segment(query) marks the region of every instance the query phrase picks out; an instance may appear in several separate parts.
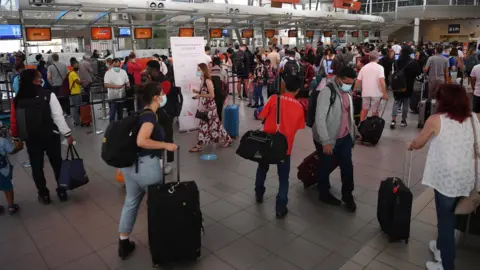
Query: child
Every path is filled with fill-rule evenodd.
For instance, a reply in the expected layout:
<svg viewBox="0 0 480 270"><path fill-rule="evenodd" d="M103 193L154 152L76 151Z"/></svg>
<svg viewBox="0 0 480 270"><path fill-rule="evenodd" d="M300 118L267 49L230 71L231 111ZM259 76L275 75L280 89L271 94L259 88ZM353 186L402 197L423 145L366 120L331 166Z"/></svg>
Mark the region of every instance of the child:
<svg viewBox="0 0 480 270"><path fill-rule="evenodd" d="M2 126L0 121L0 190L4 191L8 204L8 211L10 215L15 214L19 210L19 206L14 203L14 194L12 182L12 175L13 167L10 162L7 155L15 150L12 142L7 139L8 135L8 129ZM3 214L5 212L5 208L2 206L0 206L0 214Z"/></svg>
<svg viewBox="0 0 480 270"><path fill-rule="evenodd" d="M264 103L263 92L263 88L265 81L265 71L261 55L257 55L256 58L256 67L254 73L254 99L255 103L253 106L254 108L263 107Z"/></svg>
<svg viewBox="0 0 480 270"><path fill-rule="evenodd" d="M264 71L265 69L265 75L267 86L267 94L268 98L277 92L275 87L276 75L276 69L271 65L271 61L268 59L266 59L265 62Z"/></svg>

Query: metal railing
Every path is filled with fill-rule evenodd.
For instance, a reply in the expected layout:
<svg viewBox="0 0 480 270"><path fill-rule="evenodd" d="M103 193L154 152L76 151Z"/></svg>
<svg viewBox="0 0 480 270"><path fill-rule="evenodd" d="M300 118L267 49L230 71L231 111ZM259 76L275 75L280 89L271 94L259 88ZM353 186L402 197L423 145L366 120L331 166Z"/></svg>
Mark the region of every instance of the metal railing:
<svg viewBox="0 0 480 270"><path fill-rule="evenodd" d="M396 0L368 0L362 3L360 11L357 13L362 14L376 14L388 12L396 12L397 7L418 6L476 6L480 5L480 0Z"/></svg>

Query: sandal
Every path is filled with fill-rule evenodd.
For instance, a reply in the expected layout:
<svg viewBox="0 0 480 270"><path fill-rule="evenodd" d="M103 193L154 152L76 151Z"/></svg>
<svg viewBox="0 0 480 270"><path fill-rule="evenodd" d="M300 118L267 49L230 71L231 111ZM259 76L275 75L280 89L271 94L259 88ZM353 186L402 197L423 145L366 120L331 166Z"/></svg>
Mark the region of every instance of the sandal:
<svg viewBox="0 0 480 270"><path fill-rule="evenodd" d="M18 204L13 204L9 206L8 209L9 214L12 215L18 212L20 208Z"/></svg>
<svg viewBox="0 0 480 270"><path fill-rule="evenodd" d="M221 146L224 148L226 148L230 146L231 144L232 146L233 141L231 138L230 140L226 142L226 143Z"/></svg>
<svg viewBox="0 0 480 270"><path fill-rule="evenodd" d="M188 151L191 153L195 153L202 152L203 150L201 146L197 146L197 145L195 146Z"/></svg>

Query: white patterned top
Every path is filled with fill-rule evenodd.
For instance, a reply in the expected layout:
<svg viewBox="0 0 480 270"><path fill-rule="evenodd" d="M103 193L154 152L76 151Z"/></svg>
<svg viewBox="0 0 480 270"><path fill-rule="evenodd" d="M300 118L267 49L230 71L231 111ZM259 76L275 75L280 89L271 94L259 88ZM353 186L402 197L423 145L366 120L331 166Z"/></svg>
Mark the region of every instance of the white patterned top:
<svg viewBox="0 0 480 270"><path fill-rule="evenodd" d="M433 138L430 144L426 161L422 184L432 187L445 196L451 197L468 196L474 185L474 138L470 119L467 119L462 123L449 118L445 115L440 115L441 122L441 126L439 134ZM478 118L474 116L474 121L478 138L480 139L480 128Z"/></svg>

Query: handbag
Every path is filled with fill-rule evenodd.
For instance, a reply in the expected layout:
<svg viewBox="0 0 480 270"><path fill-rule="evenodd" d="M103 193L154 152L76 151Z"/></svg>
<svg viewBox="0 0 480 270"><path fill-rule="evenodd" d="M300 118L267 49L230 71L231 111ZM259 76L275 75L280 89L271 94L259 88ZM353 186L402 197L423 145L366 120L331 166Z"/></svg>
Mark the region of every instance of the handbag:
<svg viewBox="0 0 480 270"><path fill-rule="evenodd" d="M78 153L73 145L69 145L67 152L66 159L62 161L59 182L59 186L68 190L72 190L82 186L88 183L89 179L86 173L82 158L80 160ZM69 160L69 153L71 158Z"/></svg>
<svg viewBox="0 0 480 270"><path fill-rule="evenodd" d="M207 122L208 120L208 113L204 111L202 111L198 109L197 110L195 115L195 119L196 118L202 121ZM198 105L200 105L200 101L199 99Z"/></svg>
<svg viewBox="0 0 480 270"><path fill-rule="evenodd" d="M288 145L287 138L280 131L280 95L277 96L276 124L277 128L274 134L258 130L247 131L242 137L238 148L236 152L239 156L252 161L269 164L278 164L283 162L287 156Z"/></svg>
<svg viewBox="0 0 480 270"><path fill-rule="evenodd" d="M475 175L474 176L474 186L468 197L461 198L457 204L455 210L455 215L464 215L469 214L475 211L480 204L480 195L477 190L478 174L478 158L479 158L477 137L476 130L474 122L473 117L477 117L474 113L471 118L472 129L474 134L474 167L475 165L474 171Z"/></svg>

